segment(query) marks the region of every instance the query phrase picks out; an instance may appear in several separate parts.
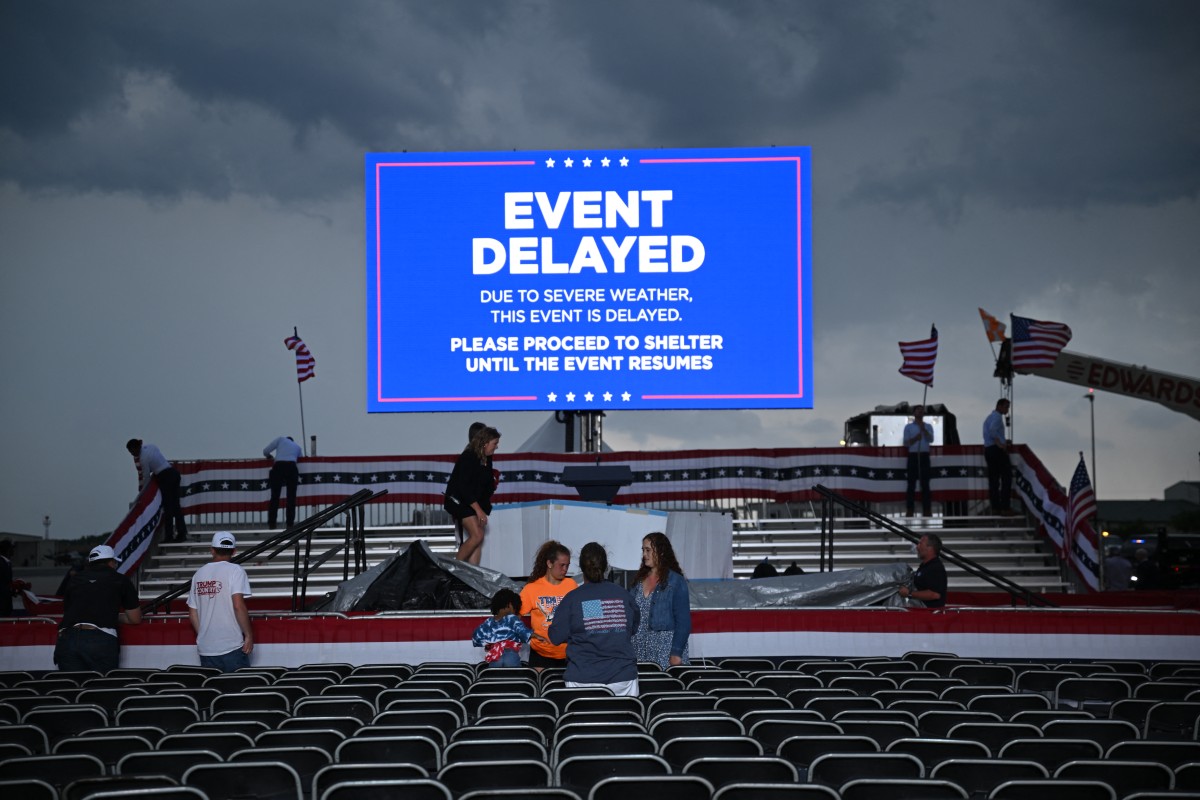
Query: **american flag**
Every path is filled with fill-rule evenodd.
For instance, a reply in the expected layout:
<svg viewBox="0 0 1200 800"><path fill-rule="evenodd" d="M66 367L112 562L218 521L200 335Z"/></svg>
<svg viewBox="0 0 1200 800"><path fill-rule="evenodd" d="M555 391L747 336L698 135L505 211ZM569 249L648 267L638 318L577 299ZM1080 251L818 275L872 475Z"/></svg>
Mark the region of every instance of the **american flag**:
<svg viewBox="0 0 1200 800"><path fill-rule="evenodd" d="M1088 524L1091 518L1096 512L1096 501L1082 453L1080 453L1080 461L1074 473L1069 487L1068 508L1064 541L1065 550L1069 554L1072 550L1072 544L1084 525Z"/></svg>
<svg viewBox="0 0 1200 800"><path fill-rule="evenodd" d="M1042 321L1011 315L1012 325L1012 340L1011 361L1013 369L1022 370L1053 367L1059 353L1071 339L1072 332L1066 324Z"/></svg>
<svg viewBox="0 0 1200 800"><path fill-rule="evenodd" d="M929 339L910 342L898 342L904 361L898 372L928 386L933 386L934 368L937 354L938 336L936 326L931 326L931 334Z"/></svg>
<svg viewBox="0 0 1200 800"><path fill-rule="evenodd" d="M602 599L600 600L586 600L581 603L581 609L585 630L595 632L621 632L627 630L627 622L624 602L619 599Z"/></svg>
<svg viewBox="0 0 1200 800"><path fill-rule="evenodd" d="M126 516L110 535L105 543L114 549L115 554L120 561L117 568L119 573L136 575L139 564L148 551L155 532L162 521L162 495L153 476L147 486L141 488L137 497Z"/></svg>
<svg viewBox="0 0 1200 800"><path fill-rule="evenodd" d="M1005 339L1006 325L980 307L978 308L989 342L1003 342Z"/></svg>
<svg viewBox="0 0 1200 800"><path fill-rule="evenodd" d="M302 382L314 376L315 359L309 351L307 347L297 334L285 338L285 346L290 350L294 350L296 357L297 381Z"/></svg>

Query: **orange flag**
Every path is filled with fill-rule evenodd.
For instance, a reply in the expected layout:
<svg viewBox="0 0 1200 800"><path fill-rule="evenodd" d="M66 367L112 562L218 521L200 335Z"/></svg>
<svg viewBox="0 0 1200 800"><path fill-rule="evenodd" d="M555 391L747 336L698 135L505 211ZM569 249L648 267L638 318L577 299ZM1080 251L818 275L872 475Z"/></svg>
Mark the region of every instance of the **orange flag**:
<svg viewBox="0 0 1200 800"><path fill-rule="evenodd" d="M1002 322L988 313L983 308L978 308L989 342L1003 342L1005 338L1006 325Z"/></svg>

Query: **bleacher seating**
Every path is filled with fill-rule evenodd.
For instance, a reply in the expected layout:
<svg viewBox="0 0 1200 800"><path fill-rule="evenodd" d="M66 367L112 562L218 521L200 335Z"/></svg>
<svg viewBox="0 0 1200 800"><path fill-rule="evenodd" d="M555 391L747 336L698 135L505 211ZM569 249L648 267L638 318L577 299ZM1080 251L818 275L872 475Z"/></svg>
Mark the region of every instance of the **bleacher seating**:
<svg viewBox="0 0 1200 800"><path fill-rule="evenodd" d="M6 799L64 800L84 797L209 798L251 796L301 800L373 797L627 799L632 792L671 797L856 800L946 797L958 800L1025 798L1132 800L1140 796L1186 796L1200 789L1200 701L1200 663L1015 663L915 653L896 659L729 659L662 670L642 664L643 690L639 698L613 698L606 690L565 688L561 670L480 669L464 664L377 665L311 664L296 668L258 667L223 676L186 666L114 674L0 673L0 791ZM907 680L951 680L940 693L897 690ZM1048 672L1062 676L1062 682L1041 680Z"/></svg>
<svg viewBox="0 0 1200 800"><path fill-rule="evenodd" d="M1025 517L968 516L909 519L897 517L898 522L910 524L916 534L927 530L937 533L951 550L1036 592L1068 591L1053 549ZM765 557L781 569L792 561L809 573L818 572L821 557L820 518L737 519L733 520L732 559L734 577L747 578ZM914 559L910 543L861 519L838 519L832 533L835 541L834 569L853 569L896 562L912 563ZM142 572L138 588L143 600L150 600L188 580L210 557L205 526L194 526L191 542L157 544ZM365 558L370 567L422 539L435 552L452 556L457 547L451 525L403 525L367 528ZM245 563L256 598L291 598L293 583L293 562L290 549L278 558ZM341 556L329 559L307 577L307 599L312 600L336 589L345 577ZM991 591L995 587L952 563L946 563L951 591ZM318 528L312 546L317 554L344 541L345 531L338 527ZM237 527L240 548L245 551L263 542L272 532L261 528Z"/></svg>

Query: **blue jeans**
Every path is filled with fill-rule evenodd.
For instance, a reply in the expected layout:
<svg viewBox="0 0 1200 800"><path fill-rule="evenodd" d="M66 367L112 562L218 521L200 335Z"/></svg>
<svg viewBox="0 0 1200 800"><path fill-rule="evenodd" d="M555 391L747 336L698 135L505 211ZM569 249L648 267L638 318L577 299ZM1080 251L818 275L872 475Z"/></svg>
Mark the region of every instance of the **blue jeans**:
<svg viewBox="0 0 1200 800"><path fill-rule="evenodd" d="M518 667L522 666L519 652L514 650L505 650L497 661L490 663L488 667Z"/></svg>
<svg viewBox="0 0 1200 800"><path fill-rule="evenodd" d="M200 656L201 666L219 669L223 673L233 672L240 668L250 667L250 657L239 648L222 655L212 656Z"/></svg>
<svg viewBox="0 0 1200 800"><path fill-rule="evenodd" d="M64 629L59 635L54 652L54 661L62 671L95 671L103 674L119 666L119 642L117 637L99 630L72 627Z"/></svg>

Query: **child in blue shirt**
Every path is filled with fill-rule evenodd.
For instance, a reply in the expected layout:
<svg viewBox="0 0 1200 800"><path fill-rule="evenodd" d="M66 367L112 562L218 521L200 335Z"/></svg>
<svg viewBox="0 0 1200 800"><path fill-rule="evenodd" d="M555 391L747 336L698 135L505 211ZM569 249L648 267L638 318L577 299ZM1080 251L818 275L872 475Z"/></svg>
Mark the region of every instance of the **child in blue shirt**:
<svg viewBox="0 0 1200 800"><path fill-rule="evenodd" d="M521 605L520 597L515 591L508 589L501 589L493 596L490 606L492 618L486 620L475 629L472 638L472 646L485 648L485 660L489 666L510 667L521 667L520 648L534 637L544 642L544 638L536 634L522 622L516 611Z"/></svg>

